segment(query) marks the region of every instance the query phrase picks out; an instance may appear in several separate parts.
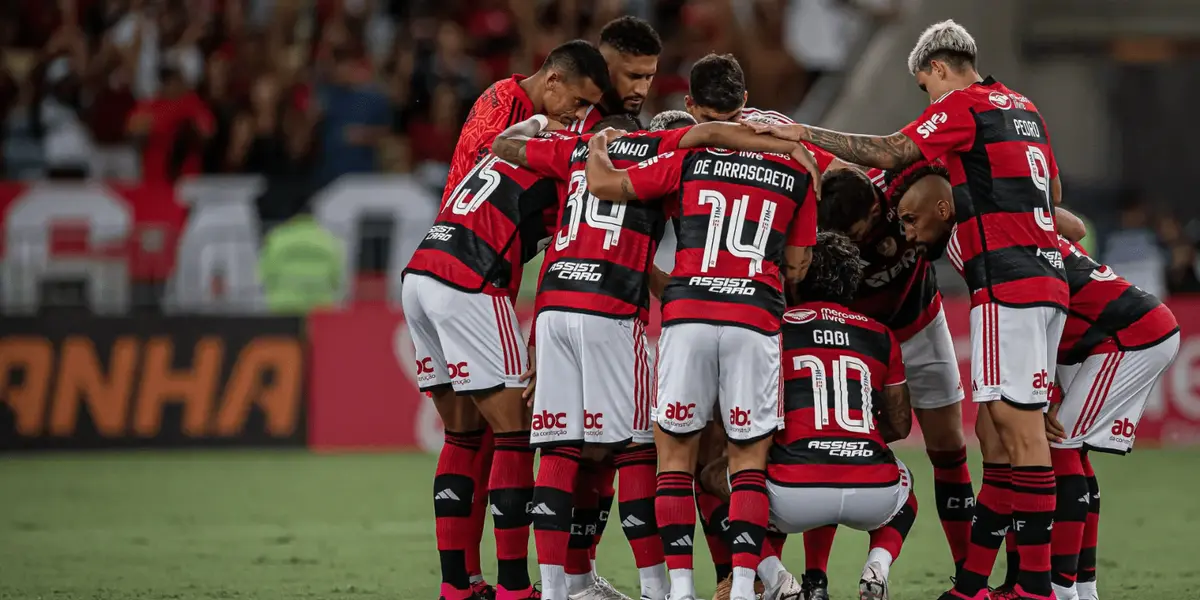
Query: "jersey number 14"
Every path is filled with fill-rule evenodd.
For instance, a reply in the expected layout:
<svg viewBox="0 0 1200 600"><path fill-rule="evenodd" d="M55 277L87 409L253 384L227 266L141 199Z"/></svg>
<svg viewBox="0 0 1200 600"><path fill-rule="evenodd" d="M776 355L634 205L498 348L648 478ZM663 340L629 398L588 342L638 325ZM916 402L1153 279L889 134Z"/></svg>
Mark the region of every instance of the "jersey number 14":
<svg viewBox="0 0 1200 600"><path fill-rule="evenodd" d="M777 203L767 200L763 202L757 223L749 221L746 216L750 202L749 194L733 200L731 210L724 195L714 190L700 190L698 202L700 206L710 206L710 214L700 272L707 272L716 265L721 249L723 236L726 250L733 256L749 259L747 277L754 277L762 272L762 266L776 210ZM754 235L750 243L743 243L743 233L748 224L755 227ZM727 209L731 211L727 219Z"/></svg>

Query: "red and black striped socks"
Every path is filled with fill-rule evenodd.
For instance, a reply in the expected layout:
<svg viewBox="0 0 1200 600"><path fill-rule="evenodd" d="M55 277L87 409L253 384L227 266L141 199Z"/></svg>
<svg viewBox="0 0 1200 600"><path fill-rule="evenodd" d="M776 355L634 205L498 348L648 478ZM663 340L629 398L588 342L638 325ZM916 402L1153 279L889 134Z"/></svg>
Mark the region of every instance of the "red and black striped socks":
<svg viewBox="0 0 1200 600"><path fill-rule="evenodd" d="M671 581L671 596L675 598L696 597L693 574L693 552L696 518L696 512L693 502L694 475L690 472L668 471L657 474L657 493L655 499L655 515Z"/></svg>
<svg viewBox="0 0 1200 600"><path fill-rule="evenodd" d="M696 503L711 558L713 562L717 582L719 583L731 575L732 571L732 557L730 547L726 540L727 533L725 529L728 523L729 509L729 504L718 497L704 490L697 480L694 491ZM699 467L696 472L701 472Z"/></svg>
<svg viewBox="0 0 1200 600"><path fill-rule="evenodd" d="M1056 502L1055 470L1049 466L1014 466L1012 470L1012 494L1013 526L1016 530L1016 540L1020 557L1020 570L1017 577L1017 591L1032 596L1047 598L1051 596L1051 544Z"/></svg>
<svg viewBox="0 0 1200 600"><path fill-rule="evenodd" d="M1084 474L1080 449L1069 449L1051 448L1051 454L1056 482L1056 508L1051 543L1051 583L1057 588L1069 589L1075 586L1078 573L1079 557L1090 506L1090 493L1087 479Z"/></svg>
<svg viewBox="0 0 1200 600"><path fill-rule="evenodd" d="M976 502L970 538L964 563L959 570L954 589L962 596L973 598L988 586L988 580L1001 545L1012 525L1012 472L1009 464L984 462L983 467L983 479Z"/></svg>
<svg viewBox="0 0 1200 600"><path fill-rule="evenodd" d="M664 565L665 557L655 515L655 505L657 454L653 444L632 446L615 454L614 462L620 479L617 499L622 530L629 543L639 575L642 598L664 598L668 587Z"/></svg>
<svg viewBox="0 0 1200 600"><path fill-rule="evenodd" d="M729 519L729 535L732 552L733 572L731 598L754 598L757 569L763 553L763 545L769 518L769 501L767 493L765 470L740 470L731 476L731 493Z"/></svg>
<svg viewBox="0 0 1200 600"><path fill-rule="evenodd" d="M446 600L463 600L471 594L467 560L467 551L474 539L472 512L476 494L483 495L482 485L477 487L475 468L483 434L481 430L470 432L445 432L445 442L439 455L433 486L436 540L440 558L442 575L441 594Z"/></svg>
<svg viewBox="0 0 1200 600"><path fill-rule="evenodd" d="M974 493L967 461L966 447L951 451L926 450L933 468L934 490L938 516L950 549L952 558L956 566L960 566L965 559L971 534L971 525L973 514Z"/></svg>
<svg viewBox="0 0 1200 600"><path fill-rule="evenodd" d="M527 509L532 501L534 489L534 451L530 446L529 431L494 434L495 449L489 485L489 491L498 565L497 585L505 591L519 593L531 588L528 572L528 547L531 516Z"/></svg>
<svg viewBox="0 0 1200 600"><path fill-rule="evenodd" d="M1097 480L1086 451L1082 456L1083 471L1088 482L1090 503L1085 525L1082 545L1078 565L1077 588L1081 599L1086 600L1096 597L1097 574L1096 570L1097 559L1098 526L1100 515L1100 493Z"/></svg>
<svg viewBox="0 0 1200 600"><path fill-rule="evenodd" d="M559 446L542 450L531 506L531 516L544 597L551 599L565 599L568 593L565 571L572 520L573 498L578 477L581 447Z"/></svg>

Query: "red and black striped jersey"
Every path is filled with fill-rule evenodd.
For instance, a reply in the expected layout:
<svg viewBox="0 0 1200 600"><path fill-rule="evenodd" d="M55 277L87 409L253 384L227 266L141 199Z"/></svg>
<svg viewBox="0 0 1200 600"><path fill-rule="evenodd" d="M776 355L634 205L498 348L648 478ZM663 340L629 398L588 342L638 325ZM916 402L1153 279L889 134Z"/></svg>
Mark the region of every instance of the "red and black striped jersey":
<svg viewBox="0 0 1200 600"><path fill-rule="evenodd" d="M674 194L663 202L667 216L674 219L676 242L675 266L663 297L662 324L697 322L739 326L771 335L778 332L785 305L780 269L785 246L813 246L816 237L815 198L808 172L789 156L702 148L656 155L627 171L638 198L652 199Z"/></svg>
<svg viewBox="0 0 1200 600"><path fill-rule="evenodd" d="M602 107L598 105L590 105L585 112L584 118L576 121L564 129L569 133L582 134L590 131L606 116Z"/></svg>
<svg viewBox="0 0 1200 600"><path fill-rule="evenodd" d="M539 253L551 236L557 193L555 182L489 154L452 191L448 202L444 203L433 225L414 253L404 272L427 275L462 291L515 298L520 286L523 265Z"/></svg>
<svg viewBox="0 0 1200 600"><path fill-rule="evenodd" d="M488 153L495 138L506 128L531 117L534 113L533 102L518 83L526 77L522 75L514 75L509 78L497 81L481 94L471 107L452 156L449 172L442 198L442 206L446 206L451 194L471 169Z"/></svg>
<svg viewBox="0 0 1200 600"><path fill-rule="evenodd" d="M878 320L891 329L900 341L906 341L933 321L942 307L942 300L937 284L933 266L918 252L917 247L906 240L895 204L887 199L886 190L894 175L878 169L872 169L866 174L879 190L880 218L875 227L857 244L864 269L862 281L850 308Z"/></svg>
<svg viewBox="0 0 1200 600"><path fill-rule="evenodd" d="M661 201L618 203L598 200L587 191L586 167L590 134L580 136L555 133L527 142L526 152L529 168L538 174L567 184L559 187L558 230L547 249L536 301L536 312L546 309L582 312L622 319L636 317L647 323L649 314L649 293L648 276L665 224ZM654 132L638 132L617 139L609 145L609 156L616 168L628 168L643 160L677 149L688 128Z"/></svg>
<svg viewBox="0 0 1200 600"><path fill-rule="evenodd" d="M1064 259L1071 295L1068 317L1060 342L1058 360L1059 364L1077 364L1094 354L1143 349L1157 344L1180 330L1172 311L1156 297L1142 290L1116 274L1110 267L1100 264L1087 255L1080 246L1060 237L1060 246Z"/></svg>
<svg viewBox="0 0 1200 600"><path fill-rule="evenodd" d="M899 479L899 471L894 456L877 429L875 417L885 387L904 384L906 380L900 344L890 330L878 321L834 303L815 302L798 305L783 316L783 357L785 427L776 433L766 472L773 483L785 486L828 487L869 487L894 485Z"/></svg>
<svg viewBox="0 0 1200 600"><path fill-rule="evenodd" d="M952 91L930 105L918 119L902 130L930 161L941 158L947 166L954 192L956 226L948 248L948 257L963 276L972 294L972 306L992 302L1007 306L1052 306L1066 310L1070 297L1058 244L1050 184L1058 171L1045 124L1032 101L990 78L963 89Z"/></svg>

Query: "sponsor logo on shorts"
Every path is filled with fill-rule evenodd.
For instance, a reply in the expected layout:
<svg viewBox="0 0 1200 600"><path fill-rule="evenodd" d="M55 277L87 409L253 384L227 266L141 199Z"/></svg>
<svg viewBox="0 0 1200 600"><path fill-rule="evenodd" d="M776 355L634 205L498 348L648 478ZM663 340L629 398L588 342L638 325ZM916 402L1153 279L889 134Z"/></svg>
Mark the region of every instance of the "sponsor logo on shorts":
<svg viewBox="0 0 1200 600"><path fill-rule="evenodd" d="M733 431L746 432L750 431L751 419L751 410L744 410L735 406L729 411L729 425Z"/></svg>
<svg viewBox="0 0 1200 600"><path fill-rule="evenodd" d="M432 381L436 378L431 357L424 357L426 358L416 360L416 370L418 386Z"/></svg>
<svg viewBox="0 0 1200 600"><path fill-rule="evenodd" d="M1135 435L1137 425L1126 418L1115 420L1111 429L1110 441L1118 441L1125 442L1131 440Z"/></svg>
<svg viewBox="0 0 1200 600"><path fill-rule="evenodd" d="M749 286L753 280L744 278L738 278L697 276L689 278L688 285L697 286L703 286L708 288L708 292L716 294L739 295L754 295L756 292L755 288Z"/></svg>
<svg viewBox="0 0 1200 600"><path fill-rule="evenodd" d="M816 319L818 316L816 311L809 309L793 309L784 313L783 317L783 321L793 324L802 324L810 322Z"/></svg>
<svg viewBox="0 0 1200 600"><path fill-rule="evenodd" d="M808 448L812 450L818 450L826 452L832 457L850 458L859 457L874 457L875 451L868 447L869 443L868 441L824 440L813 440L808 443Z"/></svg>
<svg viewBox="0 0 1200 600"><path fill-rule="evenodd" d="M598 412L594 413L584 410L583 423L586 436L600 436L603 432L603 426L604 412Z"/></svg>
<svg viewBox="0 0 1200 600"><path fill-rule="evenodd" d="M690 403L686 404L675 402L666 405L663 417L665 420L679 422L681 423L690 421L694 417L696 405L695 403Z"/></svg>
<svg viewBox="0 0 1200 600"><path fill-rule="evenodd" d="M1033 398L1048 397L1049 391L1053 384L1049 377L1048 373L1044 368L1038 372L1034 373L1032 380L1033 394Z"/></svg>
<svg viewBox="0 0 1200 600"><path fill-rule="evenodd" d="M532 418L532 430L537 437L552 437L566 435L567 421L567 413L563 412L554 413L547 410L542 410L540 414L535 413Z"/></svg>
<svg viewBox="0 0 1200 600"><path fill-rule="evenodd" d="M455 363L447 363L447 370L453 383L460 385L470 383L470 375L467 361Z"/></svg>

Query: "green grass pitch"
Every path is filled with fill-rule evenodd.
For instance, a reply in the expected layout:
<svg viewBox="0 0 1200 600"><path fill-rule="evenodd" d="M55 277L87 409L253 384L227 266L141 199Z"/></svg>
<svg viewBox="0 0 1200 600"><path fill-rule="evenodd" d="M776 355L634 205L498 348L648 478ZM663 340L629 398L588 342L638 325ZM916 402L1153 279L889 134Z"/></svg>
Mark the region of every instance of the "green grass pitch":
<svg viewBox="0 0 1200 600"><path fill-rule="evenodd" d="M240 599L436 599L438 579L430 496L434 459L424 455L315 455L299 452L209 452L72 453L0 458L0 598L25 600ZM1140 450L1125 458L1102 455L1094 458L1102 488L1100 590L1107 599L1200 598L1196 543L1200 536L1200 478L1196 477L1197 450ZM950 561L931 498L930 470L922 453L907 451L901 455L915 473L922 510L902 556L892 571L894 600L929 600L949 586ZM852 597L867 545L864 534L844 530L838 537L830 570L834 600ZM637 597L636 571L616 520L603 540L598 570L625 591ZM711 593L714 581L702 543L697 547L698 583L702 597ZM800 540L792 540L784 561L797 569L802 565ZM491 553L490 534L485 540L485 558ZM494 573L494 565L485 560L485 573ZM1002 557L996 575L1004 573Z"/></svg>

